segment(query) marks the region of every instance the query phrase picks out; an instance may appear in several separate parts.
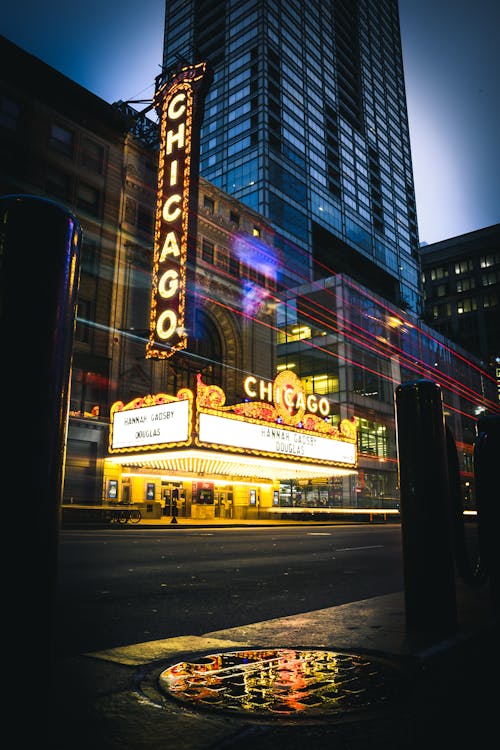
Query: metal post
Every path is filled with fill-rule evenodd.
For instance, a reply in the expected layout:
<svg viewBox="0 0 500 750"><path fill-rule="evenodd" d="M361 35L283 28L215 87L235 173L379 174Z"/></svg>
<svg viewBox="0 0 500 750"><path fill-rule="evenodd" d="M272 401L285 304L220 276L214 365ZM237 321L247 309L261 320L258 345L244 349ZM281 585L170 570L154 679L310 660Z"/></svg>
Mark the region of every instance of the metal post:
<svg viewBox="0 0 500 750"><path fill-rule="evenodd" d="M474 472L478 518L478 537L481 563L489 580L492 597L495 606L500 608L500 554L498 546L498 535L500 520L500 496L498 476L498 463L500 459L500 415L486 415L479 419L477 425L477 437L474 447Z"/></svg>
<svg viewBox="0 0 500 750"><path fill-rule="evenodd" d="M452 522L454 554L457 574L469 585L475 587L483 585L485 578L485 572L479 556L473 563L468 550L467 537L464 521L464 512L462 491L460 477L460 467L456 443L450 429L446 427L447 454Z"/></svg>
<svg viewBox="0 0 500 750"><path fill-rule="evenodd" d="M4 482L9 481L10 493L4 500L4 513L8 512L9 532L15 540L17 553L13 557L13 567L5 576L12 579L12 593L16 607L9 608L11 633L18 628L25 634L24 650L40 678L49 677L54 655L54 622L61 500L67 430L71 361L79 278L81 231L78 220L57 203L29 195L0 196L0 316L4 388L2 422L9 428L4 437ZM46 686L38 690L37 701L42 701Z"/></svg>
<svg viewBox="0 0 500 750"><path fill-rule="evenodd" d="M411 630L441 636L455 631L457 622L452 533L452 519L449 495L446 442L441 390L437 384L427 380L419 380L401 384L395 390L400 489L400 497L406 616L407 628Z"/></svg>

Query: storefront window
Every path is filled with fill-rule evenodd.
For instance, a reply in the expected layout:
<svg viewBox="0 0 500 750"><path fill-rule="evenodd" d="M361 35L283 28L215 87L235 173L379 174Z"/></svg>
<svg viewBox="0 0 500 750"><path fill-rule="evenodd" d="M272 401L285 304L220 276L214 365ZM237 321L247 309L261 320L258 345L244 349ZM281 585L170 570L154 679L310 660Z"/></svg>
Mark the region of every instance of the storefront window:
<svg viewBox="0 0 500 750"><path fill-rule="evenodd" d="M358 449L359 453L377 456L383 458L388 457L387 434L387 427L379 423L362 418L358 418L357 423Z"/></svg>

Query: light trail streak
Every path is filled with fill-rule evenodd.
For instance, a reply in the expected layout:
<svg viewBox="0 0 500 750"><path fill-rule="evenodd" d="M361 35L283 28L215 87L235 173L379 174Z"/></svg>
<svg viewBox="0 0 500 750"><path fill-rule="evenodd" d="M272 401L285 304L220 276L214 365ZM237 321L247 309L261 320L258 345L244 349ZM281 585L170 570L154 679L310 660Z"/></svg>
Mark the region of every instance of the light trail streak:
<svg viewBox="0 0 500 750"><path fill-rule="evenodd" d="M449 375L441 369L437 373L432 366L421 359L410 359L410 355L387 339L384 343L379 342L374 335L373 338L376 343L372 343L369 337L360 326L350 323L344 327L338 326L332 321L332 330L361 345L372 351L378 356L387 357L387 353L384 349L385 346L390 347L402 361L403 364L417 372L424 375L441 384L449 383L448 388L457 395L461 395L468 400L472 397L476 402L478 393L465 384ZM495 403L482 397L482 401L491 409L495 408ZM311 320L322 323L324 319L316 318L310 313ZM347 333L352 328L359 329L361 333ZM327 307L316 305L329 313Z"/></svg>
<svg viewBox="0 0 500 750"><path fill-rule="evenodd" d="M437 373L431 366L426 364L423 360L412 358L403 350L388 342L386 343L397 351L403 365L416 374L425 376L442 385L456 395L476 405L480 403L492 410L496 409L496 404L441 370ZM371 351L377 356L387 359L387 352L381 344L374 339L375 344L363 333L354 335L332 323L328 329L343 336L354 343ZM363 363L337 354L338 358L346 362L357 366L387 380L393 385L400 384L395 379L378 370L373 370ZM332 352L306 339L301 339L301 345L310 346L332 356ZM271 326L277 333L281 330L251 315L243 314L245 318L252 320L255 324ZM325 323L323 318L318 318L311 313L307 316L315 322L320 324L324 329ZM222 306L236 314L243 315L240 311L219 301ZM329 309L316 305L322 307L329 314ZM272 299L279 301L278 296ZM206 300L209 298L201 296Z"/></svg>
<svg viewBox="0 0 500 750"><path fill-rule="evenodd" d="M354 343L372 351L375 355L387 359L387 353L384 346L389 346L402 360L401 364L414 373L431 379L457 395L475 404L479 401L484 407L494 411L497 407L496 403L486 398L460 380L454 378L441 369L437 373L432 366L419 356L412 355L387 339L384 345L374 335L370 334L354 323L341 316L342 325L336 324L329 309L315 301L302 297L300 302L309 304L309 309L325 311L326 317L319 318L310 313L304 313L313 321L335 333L343 336ZM398 310L398 318L405 322L408 328L424 339L431 340L442 349L446 350L453 356L461 360L469 367L476 370L482 376L494 382L491 376L447 346L407 319ZM394 316L395 311L373 296L363 290L350 280L344 277L350 286L365 297ZM271 299L276 304L291 305L279 297L272 294L270 290L265 290L267 300ZM355 365L380 377L384 377L383 373L372 370L362 363L350 361ZM367 318L367 313L348 302L349 307ZM371 316L383 327L387 327L387 322L382 318ZM224 276L236 282L238 277L223 271ZM324 293L331 295L336 301L336 294L330 289L323 288ZM260 320L250 314L249 318L258 324L263 324ZM259 253L265 254L265 246L260 244L258 249ZM269 263L276 263L276 257L269 255ZM419 354L422 347L422 341L418 342ZM389 379L392 384L397 382L393 379Z"/></svg>
<svg viewBox="0 0 500 750"><path fill-rule="evenodd" d="M375 370L360 362L320 346L306 339L302 339L301 343L334 359L340 360L346 363L363 369L389 382L393 387L400 384L400 381L395 379L391 375ZM209 301L221 307L226 309L232 313L248 319L254 320L258 324L271 329L277 333L281 331L278 327L263 321L256 320L251 316L219 300L214 300L206 296L201 295L200 298ZM446 404L446 408L450 411L464 416L476 422L477 420L476 416L464 412L450 404ZM480 399L478 395L475 400L469 399L470 403L476 405ZM408 369L418 372L414 367L408 366ZM448 386L448 390L453 391Z"/></svg>
<svg viewBox="0 0 500 750"><path fill-rule="evenodd" d="M479 404L493 411L498 411L498 405L482 395L480 383L477 390L442 369L437 372L422 356L422 350L426 345L431 351L446 352L450 359L443 366L453 367L453 361L462 362L469 370L493 383L494 379L488 373L437 338L417 325L395 305L393 307L348 277L342 276L345 285L378 308L401 320L402 326L419 337L415 343L408 339L408 347L416 343L417 355L394 342L389 335L383 343L377 339L376 333L370 331L370 321L376 321L387 333L388 323L382 316L372 315L361 307L356 307L350 299L341 300L345 310L366 319L368 330L347 317L345 313L334 314L324 305L300 295L300 288L285 289L282 297L275 289L275 279L284 266L279 260L274 249L267 251L267 246L259 241L258 252L269 266L276 270L269 288L262 288L265 299L261 304L270 306L279 304L294 309L292 303L283 298L292 293L294 300L300 297L302 309L297 312L335 335L342 337L360 349L359 356L368 354L388 360L388 349L392 356L398 357L399 365L418 376L425 376L440 384L451 393L475 405ZM400 382L391 375L369 366L358 358L341 355L305 339L300 339L300 347L309 347L336 361L341 361L361 369L395 386ZM199 299L221 305L234 314L252 321L257 325L271 328L274 333L284 333L281 329L262 320L256 315L246 315L236 308L198 292L194 292ZM245 277L245 271L250 272L250 267L242 256L240 268L243 272L238 275L230 273L213 264L213 271L237 286ZM228 244L239 235L203 214L198 216L200 223L213 225L228 238ZM475 417L446 402L446 409L476 421ZM337 295L333 289L323 287L322 291L332 297L333 305L337 306ZM317 267L323 269L331 278L338 275L323 263L315 262ZM295 253L309 259L309 253L294 245ZM228 367L226 363L206 359L207 363ZM268 234L272 231L264 220L262 227ZM302 274L303 283L310 285L311 279ZM401 342L406 331L400 331L396 334ZM120 335L126 335L132 338L135 334L120 331ZM199 274L201 267L198 263L196 270ZM139 335L134 340L145 340ZM91 321L80 321L92 325Z"/></svg>

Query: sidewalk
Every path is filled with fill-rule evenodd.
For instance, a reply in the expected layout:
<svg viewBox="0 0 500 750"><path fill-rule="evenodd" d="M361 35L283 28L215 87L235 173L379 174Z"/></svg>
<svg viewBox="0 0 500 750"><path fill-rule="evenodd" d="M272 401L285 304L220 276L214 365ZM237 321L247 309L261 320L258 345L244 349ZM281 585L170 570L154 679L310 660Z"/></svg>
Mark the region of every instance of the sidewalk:
<svg viewBox="0 0 500 750"><path fill-rule="evenodd" d="M156 519L143 518L136 524L117 524L116 528L124 529L129 528L159 528L163 529L170 528L174 530L176 526L183 527L201 526L208 527L281 526L296 526L333 525L338 524L342 525L349 524L400 524L400 515L389 515L386 520L377 515L371 521L365 517L369 515L367 512L364 516L350 518L329 516L322 518L311 518L306 520L298 518L258 518L241 519L227 518L197 519L189 517L177 517L177 523L172 523L172 516L162 516ZM82 529L100 527L107 527L111 524L101 521L77 521L63 520L61 528L65 530L73 528Z"/></svg>
<svg viewBox="0 0 500 750"><path fill-rule="evenodd" d="M278 745L287 750L356 750L420 748L442 742L453 748L468 746L479 749L498 744L497 700L498 656L500 617L491 604L488 588L472 589L457 581L458 630L444 639L410 635L406 630L403 592L196 636L187 635L78 656L57 664L53 710L53 726L49 747L54 750L61 748L107 750L274 750ZM383 664L382 673L392 675L391 684L370 685L359 710L314 716L313 720L296 710L288 716L235 711L181 702L159 688L158 678L167 668L180 663L203 662L202 656L255 649L260 650L284 649L295 650L300 654L327 650L357 658L364 657L373 665ZM387 689L387 703L375 701L375 691Z"/></svg>

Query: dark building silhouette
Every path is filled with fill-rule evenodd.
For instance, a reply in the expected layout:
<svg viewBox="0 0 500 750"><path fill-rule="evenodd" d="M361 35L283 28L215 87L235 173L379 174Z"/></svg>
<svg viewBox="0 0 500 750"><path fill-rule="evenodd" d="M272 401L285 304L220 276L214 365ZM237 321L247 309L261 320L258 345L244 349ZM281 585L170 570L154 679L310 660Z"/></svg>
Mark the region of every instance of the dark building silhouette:
<svg viewBox="0 0 500 750"><path fill-rule="evenodd" d="M500 366L500 223L492 226L425 246L420 247L425 305L424 319L431 326L481 360L484 366L493 370Z"/></svg>
<svg viewBox="0 0 500 750"><path fill-rule="evenodd" d="M257 289L262 302L276 289L275 271L263 272L249 255L246 243L258 241L264 249L273 237L268 225L259 214L202 179L199 191L196 287L205 302L196 319L196 334L190 338L190 350L169 364L144 359L149 323L154 217L157 189L158 155L158 125L124 104L112 106L1 36L0 53L5 63L0 74L0 194L31 194L47 197L70 209L78 218L83 229L82 259L73 360L64 498L67 503L101 503L105 479L104 460L107 455L110 407L116 400L128 401L143 393L174 392L192 384L201 370L205 381L220 384L232 399L241 396L241 371L256 371L271 379L275 373L274 330L275 307L263 304L254 308L252 320L243 317L248 287ZM241 252L235 253L234 236L237 230ZM32 363L34 383L36 379L36 363ZM43 237L44 253L48 244ZM116 495L122 499L122 487Z"/></svg>

